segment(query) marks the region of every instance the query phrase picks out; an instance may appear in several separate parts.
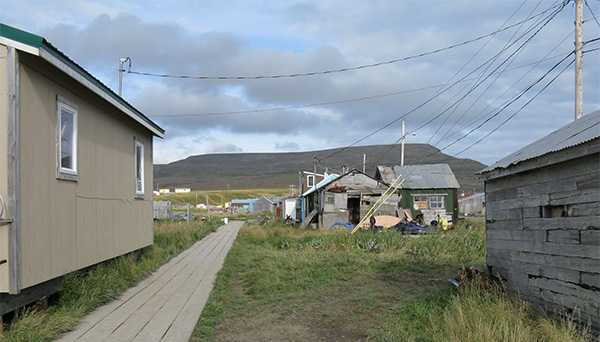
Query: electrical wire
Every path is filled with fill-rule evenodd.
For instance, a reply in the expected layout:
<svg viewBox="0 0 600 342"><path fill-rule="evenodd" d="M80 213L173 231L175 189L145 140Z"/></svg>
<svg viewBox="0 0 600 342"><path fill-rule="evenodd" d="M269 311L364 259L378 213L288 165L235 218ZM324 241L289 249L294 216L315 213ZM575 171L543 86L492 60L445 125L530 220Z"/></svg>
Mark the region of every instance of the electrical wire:
<svg viewBox="0 0 600 342"><path fill-rule="evenodd" d="M468 78L453 82L406 90L399 91L388 93L362 97L345 99L340 100L292 106L266 108L253 110L222 112L193 113L187 114L170 114L148 115L148 117L155 118L197 117L248 114L276 111L282 111L302 108L306 108L354 102L369 100L393 96L433 89L440 88L474 80L478 77L473 78ZM511 68L501 72L497 72L496 74L501 74L538 64L540 62L551 60L563 56L561 55L556 55L542 59L539 61L526 64L517 67Z"/></svg>
<svg viewBox="0 0 600 342"><path fill-rule="evenodd" d="M357 140L351 144L345 147L333 152L320 160L325 160L359 143L406 117L441 95L451 88L448 88L443 91L438 93L403 115L400 116L376 130ZM552 19L566 7L567 2L563 2L556 10L545 18L545 22L516 50L502 63L497 67L496 67L492 73L488 74L484 80L479 82L478 86L496 71L509 59L518 51L530 42ZM444 111L428 121L413 131L414 132L424 127L440 116L446 111ZM464 77L463 79L482 67L496 57L492 57L492 58ZM523 38L527 34L534 30L531 28L526 32L524 32L519 39ZM520 40L516 40L509 46L513 45ZM550 9L557 7L553 6ZM499 54L503 52L502 50ZM543 12L549 11L547 10Z"/></svg>
<svg viewBox="0 0 600 342"><path fill-rule="evenodd" d="M598 19L595 15L588 3L587 0L584 1L584 2L586 5L588 9L592 15L593 18L599 27L600 27L600 21L599 23Z"/></svg>
<svg viewBox="0 0 600 342"><path fill-rule="evenodd" d="M270 79L290 78L330 74L365 69L402 62L431 55L469 44L497 34L510 29L523 23L534 19L555 8L561 7L561 5L555 5L542 12L499 30L471 39L455 44L449 46L418 54L388 61L380 62L358 66L331 70L289 74L279 75L245 76L198 76L184 75L162 74L127 70L127 74L133 74L143 76L148 76L164 78L189 79L202 80L247 80ZM566 6L563 3L562 7Z"/></svg>

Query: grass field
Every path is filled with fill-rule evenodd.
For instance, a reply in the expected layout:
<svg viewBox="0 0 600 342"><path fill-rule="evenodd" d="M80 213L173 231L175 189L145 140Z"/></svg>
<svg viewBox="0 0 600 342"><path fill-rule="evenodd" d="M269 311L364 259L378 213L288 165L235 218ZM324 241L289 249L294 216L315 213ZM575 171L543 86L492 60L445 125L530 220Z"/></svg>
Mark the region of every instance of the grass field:
<svg viewBox="0 0 600 342"><path fill-rule="evenodd" d="M154 201L171 201L173 205L183 205L190 204L194 206L201 203L206 203L207 196L210 205L220 205L230 201L233 199L247 199L258 198L264 196L277 196L288 195L289 189L277 188L274 189L230 190L227 191L223 190L195 191L188 193L180 193L162 194L158 196L154 196Z"/></svg>
<svg viewBox="0 0 600 342"><path fill-rule="evenodd" d="M585 337L568 322L551 320L538 315L520 300L508 296L500 289L483 290L476 288L457 291L447 280L464 266L474 265L482 268L485 263L485 232L483 227L472 230L460 228L445 234L439 232L417 238L392 233L362 233L351 236L343 232L303 230L286 227L279 220L264 226L245 224L228 256L196 328L191 341L458 341L586 341ZM155 245L143 250L139 258L131 256L120 257L84 272L77 272L66 276L61 297L46 311L22 310L1 337L1 341L50 341L73 328L82 317L99 306L111 300L177 254L212 231L221 223L217 218L209 223L196 220L186 224L169 220L155 224ZM257 215L236 217L257 221Z"/></svg>
<svg viewBox="0 0 600 342"><path fill-rule="evenodd" d="M485 263L485 233L483 229L469 230L461 228L445 234L439 232L418 238L403 236L394 232L373 234L365 233L351 236L346 233L298 230L275 223L263 227L248 225L244 226L229 254L194 333L193 341L405 341L585 341L568 323L553 321L537 315L520 300L509 297L499 289L482 291L477 288L459 292L447 280L465 266L483 267Z"/></svg>

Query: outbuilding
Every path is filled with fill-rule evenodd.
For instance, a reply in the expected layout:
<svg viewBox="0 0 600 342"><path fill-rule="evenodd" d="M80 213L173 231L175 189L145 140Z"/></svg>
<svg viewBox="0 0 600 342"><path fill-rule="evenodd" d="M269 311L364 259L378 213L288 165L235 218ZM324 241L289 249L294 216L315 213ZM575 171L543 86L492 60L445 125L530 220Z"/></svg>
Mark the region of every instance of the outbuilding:
<svg viewBox="0 0 600 342"><path fill-rule="evenodd" d="M582 324L590 323L597 334L600 327L600 231L600 111L596 111L573 122L509 155L479 173L481 179L485 180L487 245L487 266L492 275L498 275L512 289L516 290L526 299L551 312L569 315Z"/></svg>
<svg viewBox="0 0 600 342"><path fill-rule="evenodd" d="M163 137L165 131L61 52L42 37L0 24L0 150L6 152L0 159L0 195L2 202L0 233L0 315L56 291L63 275L148 246L153 243L152 153L154 137Z"/></svg>

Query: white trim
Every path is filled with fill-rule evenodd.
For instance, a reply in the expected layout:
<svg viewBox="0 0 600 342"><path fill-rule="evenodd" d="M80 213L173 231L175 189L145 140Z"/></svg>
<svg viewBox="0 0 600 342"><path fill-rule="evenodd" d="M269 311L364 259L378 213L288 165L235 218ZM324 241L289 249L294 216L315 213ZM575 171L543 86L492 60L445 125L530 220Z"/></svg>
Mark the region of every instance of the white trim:
<svg viewBox="0 0 600 342"><path fill-rule="evenodd" d="M65 73L110 103L149 130L155 135L161 138L164 138L164 134L162 133L129 109L123 105L99 87L93 83L49 52L42 48L43 49L39 49L39 56Z"/></svg>
<svg viewBox="0 0 600 342"><path fill-rule="evenodd" d="M6 45L14 48L34 55L39 56L40 52L40 49L31 46L11 39L4 37L0 36L0 44Z"/></svg>
<svg viewBox="0 0 600 342"><path fill-rule="evenodd" d="M8 240L8 271L9 294L18 294L21 290L20 267L20 209L19 172L20 163L19 152L19 71L19 57L15 47L9 47L7 53L7 97L8 101L7 116L7 143L8 147L7 156L7 171L8 175L7 188L8 197L6 202L7 212L12 218L13 222L9 225Z"/></svg>
<svg viewBox="0 0 600 342"><path fill-rule="evenodd" d="M144 166L144 143L140 140L136 138L134 145L134 157L135 187L135 198L144 199L145 195L144 183L145 179ZM141 149L141 155L140 164L138 165L138 147L142 148ZM138 179L138 166L141 172L141 179ZM141 186L141 190L138 190L138 184L142 185Z"/></svg>
<svg viewBox="0 0 600 342"><path fill-rule="evenodd" d="M57 132L56 140L57 162L57 178L65 180L77 181L78 163L78 109L76 105L57 94ZM73 128L72 137L71 158L72 168L63 167L61 162L62 154L62 114L64 111L73 116Z"/></svg>

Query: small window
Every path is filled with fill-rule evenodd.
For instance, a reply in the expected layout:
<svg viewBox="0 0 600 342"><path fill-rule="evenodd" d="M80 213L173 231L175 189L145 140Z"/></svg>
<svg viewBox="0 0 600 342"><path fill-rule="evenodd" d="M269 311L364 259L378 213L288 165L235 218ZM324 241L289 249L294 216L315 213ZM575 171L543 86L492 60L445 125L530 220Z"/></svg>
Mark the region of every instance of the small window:
<svg viewBox="0 0 600 342"><path fill-rule="evenodd" d="M428 200L427 196L418 196L418 195L413 197L413 205L415 209L415 210L424 209L428 209Z"/></svg>
<svg viewBox="0 0 600 342"><path fill-rule="evenodd" d="M311 175L307 176L307 186L309 187L313 187L315 184L314 179L315 181L315 177L314 175Z"/></svg>
<svg viewBox="0 0 600 342"><path fill-rule="evenodd" d="M445 208L444 201L444 196L430 196L429 199L429 204L430 208L435 209L441 209Z"/></svg>
<svg viewBox="0 0 600 342"><path fill-rule="evenodd" d="M135 198L144 198L144 146L141 141L136 139L135 142Z"/></svg>
<svg viewBox="0 0 600 342"><path fill-rule="evenodd" d="M57 172L57 178L77 181L77 122L78 116L77 107L61 97L58 97L57 102Z"/></svg>

